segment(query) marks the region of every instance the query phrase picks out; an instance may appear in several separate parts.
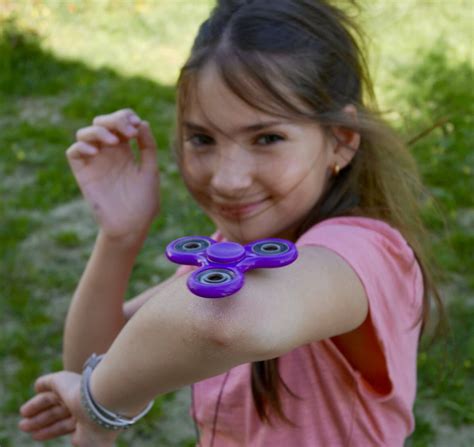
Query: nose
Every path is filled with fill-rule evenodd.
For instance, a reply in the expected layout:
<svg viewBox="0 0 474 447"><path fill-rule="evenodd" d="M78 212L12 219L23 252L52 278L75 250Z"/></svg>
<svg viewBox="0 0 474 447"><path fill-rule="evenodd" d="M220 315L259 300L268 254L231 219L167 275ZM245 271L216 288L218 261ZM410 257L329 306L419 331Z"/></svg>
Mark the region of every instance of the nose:
<svg viewBox="0 0 474 447"><path fill-rule="evenodd" d="M212 177L211 184L213 188L218 194L227 198L240 198L246 190L251 186L254 179L255 161L243 148L236 147L231 150L223 151L214 166L214 171Z"/></svg>

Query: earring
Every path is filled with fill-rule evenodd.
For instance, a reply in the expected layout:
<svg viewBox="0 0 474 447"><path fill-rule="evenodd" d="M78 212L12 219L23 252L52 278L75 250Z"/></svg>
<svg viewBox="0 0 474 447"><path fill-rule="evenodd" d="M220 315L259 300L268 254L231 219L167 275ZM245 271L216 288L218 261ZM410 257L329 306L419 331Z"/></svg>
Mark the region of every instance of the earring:
<svg viewBox="0 0 474 447"><path fill-rule="evenodd" d="M332 169L332 173L335 178L339 173L341 169L339 165L337 164L339 163L335 163Z"/></svg>

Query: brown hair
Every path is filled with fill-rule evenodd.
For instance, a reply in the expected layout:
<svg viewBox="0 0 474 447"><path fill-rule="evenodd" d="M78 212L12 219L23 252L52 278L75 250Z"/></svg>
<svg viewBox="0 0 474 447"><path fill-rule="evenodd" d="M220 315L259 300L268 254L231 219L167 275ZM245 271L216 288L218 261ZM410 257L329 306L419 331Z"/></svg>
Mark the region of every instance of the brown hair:
<svg viewBox="0 0 474 447"><path fill-rule="evenodd" d="M381 219L399 230L412 248L423 272L424 288L423 327L427 320L430 307L430 296L434 296L439 312L444 312L425 251L423 241L426 233L420 218L419 201L424 193L413 157L399 136L385 123L377 109L365 59L360 48L361 34L349 17L325 0L220 0L209 18L201 25L189 58L181 71L178 84L177 130L176 139L178 160L182 141L180 125L184 108L196 76L203 67L212 62L229 89L246 103L257 109L279 115L295 117L319 123L329 133L336 125L360 133L361 143L351 162L337 175L300 226L297 237L317 222L336 216L356 215ZM252 363L252 391L256 408L261 420L271 423L269 408L284 421L290 422L283 412L279 391L291 392L278 374L278 359ZM357 117L350 116L342 110L349 103L357 109Z"/></svg>

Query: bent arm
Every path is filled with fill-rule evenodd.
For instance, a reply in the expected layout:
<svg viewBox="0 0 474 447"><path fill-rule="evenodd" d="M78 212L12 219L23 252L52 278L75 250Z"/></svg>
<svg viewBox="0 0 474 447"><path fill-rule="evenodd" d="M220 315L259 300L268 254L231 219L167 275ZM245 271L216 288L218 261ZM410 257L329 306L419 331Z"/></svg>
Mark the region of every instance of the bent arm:
<svg viewBox="0 0 474 447"><path fill-rule="evenodd" d="M140 308L172 279L174 278L170 276L170 278L155 286L151 288L146 290L135 298L129 300L123 304L123 314L126 321L130 320Z"/></svg>
<svg viewBox="0 0 474 447"><path fill-rule="evenodd" d="M280 269L264 269L247 273L245 286L235 295L222 299L202 299L191 294L186 287L185 278L174 278L140 309L119 335L104 358L92 375L91 388L96 400L107 408L125 415L135 415L155 396L221 373L239 364L276 357L306 343L327 338L353 330L365 320L368 312L368 302L361 282L348 264L331 251L316 247L300 249L300 256L295 263Z"/></svg>

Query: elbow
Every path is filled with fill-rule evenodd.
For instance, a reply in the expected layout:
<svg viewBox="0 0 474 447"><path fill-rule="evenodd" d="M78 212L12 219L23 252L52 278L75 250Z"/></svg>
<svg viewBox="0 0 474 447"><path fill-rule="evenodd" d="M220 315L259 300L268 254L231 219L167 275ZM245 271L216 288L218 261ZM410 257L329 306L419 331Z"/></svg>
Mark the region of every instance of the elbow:
<svg viewBox="0 0 474 447"><path fill-rule="evenodd" d="M184 342L195 349L202 349L214 355L223 355L236 364L260 360L262 345L259 337L259 333L265 325L263 321L258 321L254 313L250 311L252 298L243 290L233 295L220 299L206 299L198 297L190 292L186 285L186 278L178 278L163 290L165 296L152 300L152 304L147 313L150 318L152 314L157 315L161 324L174 328L172 332L179 335ZM158 306L154 311L153 306Z"/></svg>
<svg viewBox="0 0 474 447"><path fill-rule="evenodd" d="M233 356L238 364L267 359L273 357L273 352L271 348L271 343L264 342L268 339L266 332L264 321L256 321L251 312L242 312L239 306L239 296L224 297L220 303L213 302L204 304L210 304L209 308L194 320L194 329L198 336L202 340L216 352L221 351Z"/></svg>
<svg viewBox="0 0 474 447"><path fill-rule="evenodd" d="M217 324L213 321L208 325L207 329L201 332L201 339L213 352L218 353L230 358L235 365L268 359L274 357L269 349L255 335L254 331L246 327L241 321L233 322L224 326Z"/></svg>
<svg viewBox="0 0 474 447"><path fill-rule="evenodd" d="M63 370L77 373L82 374L83 366L84 362L78 361L78 359L71 356L64 352L62 357L63 365Z"/></svg>
<svg viewBox="0 0 474 447"><path fill-rule="evenodd" d="M236 320L232 314L217 308L222 307L214 303L210 303L209 309L202 309L194 313L191 324L191 336L200 340L206 344L221 350L234 350L242 334L245 332Z"/></svg>

